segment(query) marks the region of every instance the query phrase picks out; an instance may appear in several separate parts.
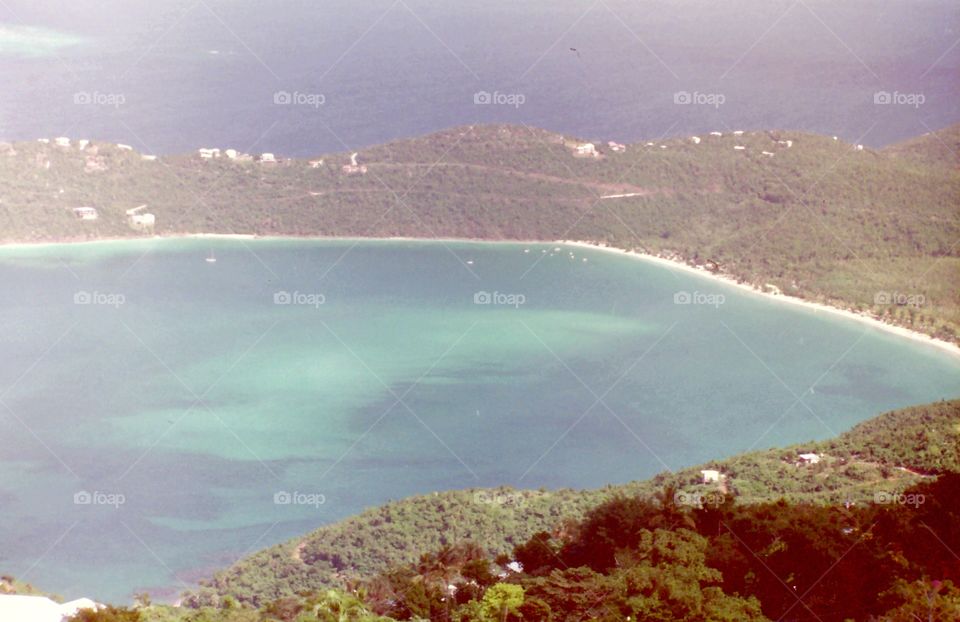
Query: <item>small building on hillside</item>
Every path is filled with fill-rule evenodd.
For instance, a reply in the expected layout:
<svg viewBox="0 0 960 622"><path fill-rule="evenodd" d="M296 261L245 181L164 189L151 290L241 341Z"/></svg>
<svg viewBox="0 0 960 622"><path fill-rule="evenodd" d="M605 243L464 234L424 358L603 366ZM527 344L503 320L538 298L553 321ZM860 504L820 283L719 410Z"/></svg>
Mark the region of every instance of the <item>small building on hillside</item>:
<svg viewBox="0 0 960 622"><path fill-rule="evenodd" d="M342 168L342 172L347 175L354 175L358 174L363 175L367 173L368 169L366 165L362 165L358 163L358 153L353 153L350 157L350 163L343 166Z"/></svg>
<svg viewBox="0 0 960 622"><path fill-rule="evenodd" d="M785 140L778 140L777 143L779 145L785 146L788 148L792 147L793 142L790 138Z"/></svg>
<svg viewBox="0 0 960 622"><path fill-rule="evenodd" d="M744 133L744 131L742 130L736 130L732 133L736 136L742 136Z"/></svg>
<svg viewBox="0 0 960 622"><path fill-rule="evenodd" d="M713 483L718 483L721 481L722 475L718 470L710 469L700 470L702 477L702 483L706 484Z"/></svg>
<svg viewBox="0 0 960 622"><path fill-rule="evenodd" d="M70 147L71 143L70 139L67 137L61 137L63 136L54 138L54 142L57 146L64 147Z"/></svg>
<svg viewBox="0 0 960 622"><path fill-rule="evenodd" d="M155 227L155 215L151 213L143 213L141 214L133 214L128 219L128 223L131 228L138 231L151 230Z"/></svg>
<svg viewBox="0 0 960 622"><path fill-rule="evenodd" d="M98 211L93 207L84 206L80 207L71 208L74 216L83 221L90 221L97 220L98 216Z"/></svg>
<svg viewBox="0 0 960 622"><path fill-rule="evenodd" d="M220 157L220 152L219 148L199 148L198 151L200 157L204 159L209 159L216 158Z"/></svg>
<svg viewBox="0 0 960 622"><path fill-rule="evenodd" d="M722 137L722 132L716 131L711 131L710 134L712 136L718 137Z"/></svg>
<svg viewBox="0 0 960 622"><path fill-rule="evenodd" d="M820 462L821 458L820 454L812 453L802 453L798 455L798 460L800 464L816 464Z"/></svg>
<svg viewBox="0 0 960 622"><path fill-rule="evenodd" d="M745 150L745 146L739 145L735 145L734 148L736 150Z"/></svg>
<svg viewBox="0 0 960 622"><path fill-rule="evenodd" d="M236 159L238 154L236 150L234 149L225 149L224 154L227 158L232 159Z"/></svg>
<svg viewBox="0 0 960 622"><path fill-rule="evenodd" d="M599 153L593 143L582 143L576 145L574 149L575 155L582 157L598 157Z"/></svg>
<svg viewBox="0 0 960 622"><path fill-rule="evenodd" d="M126 151L131 151L133 150L132 146L125 144L119 144L119 143L116 145L118 149Z"/></svg>
<svg viewBox="0 0 960 622"><path fill-rule="evenodd" d="M276 163L277 161L273 153L261 153L257 159L260 163Z"/></svg>
<svg viewBox="0 0 960 622"><path fill-rule="evenodd" d="M614 152L626 152L626 147L624 144L618 143L614 141L608 141L608 147Z"/></svg>
<svg viewBox="0 0 960 622"><path fill-rule="evenodd" d="M86 149L86 148L90 143L91 142L87 139L80 139L78 142L78 149L82 151Z"/></svg>
<svg viewBox="0 0 960 622"><path fill-rule="evenodd" d="M324 165L324 161L323 159L319 159L317 160L310 160L309 162L309 166L314 169L322 167Z"/></svg>
<svg viewBox="0 0 960 622"><path fill-rule="evenodd" d="M701 141L700 137L698 136L691 136L689 140L695 144L699 144Z"/></svg>

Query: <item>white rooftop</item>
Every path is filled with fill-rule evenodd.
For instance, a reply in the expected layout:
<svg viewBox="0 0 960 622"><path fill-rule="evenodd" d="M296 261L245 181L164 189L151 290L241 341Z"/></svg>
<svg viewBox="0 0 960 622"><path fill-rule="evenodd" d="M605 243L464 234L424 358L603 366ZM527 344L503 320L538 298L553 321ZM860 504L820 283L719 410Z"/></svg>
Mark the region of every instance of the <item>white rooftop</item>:
<svg viewBox="0 0 960 622"><path fill-rule="evenodd" d="M89 599L83 598L61 604L59 604L48 598L39 596L11 595L0 595L0 619L4 622L61 622L65 619L76 614L80 609L95 609L101 606Z"/></svg>

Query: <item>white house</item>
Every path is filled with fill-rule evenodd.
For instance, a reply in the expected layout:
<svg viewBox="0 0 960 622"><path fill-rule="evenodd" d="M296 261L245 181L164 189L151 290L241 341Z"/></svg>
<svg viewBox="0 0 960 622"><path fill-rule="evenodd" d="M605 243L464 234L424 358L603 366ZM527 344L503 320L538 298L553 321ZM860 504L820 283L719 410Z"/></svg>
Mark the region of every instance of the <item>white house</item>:
<svg viewBox="0 0 960 622"><path fill-rule="evenodd" d="M864 147L862 144L857 144L855 148L857 152L858 151L863 151Z"/></svg>
<svg viewBox="0 0 960 622"><path fill-rule="evenodd" d="M744 131L742 130L736 130L732 133L736 136L742 136L744 133Z"/></svg>
<svg viewBox="0 0 960 622"><path fill-rule="evenodd" d="M761 151L762 155L769 157L773 157L774 155L774 153L773 152L765 151Z"/></svg>
<svg viewBox="0 0 960 622"><path fill-rule="evenodd" d="M64 147L70 147L71 142L68 137L57 137L53 140L57 146Z"/></svg>
<svg viewBox="0 0 960 622"><path fill-rule="evenodd" d="M276 163L277 161L273 153L261 153L258 160L262 163Z"/></svg>
<svg viewBox="0 0 960 622"><path fill-rule="evenodd" d="M238 155L236 150L234 149L226 149L224 152L227 158L232 159L236 159L237 155Z"/></svg>
<svg viewBox="0 0 960 622"><path fill-rule="evenodd" d="M116 144L117 148L121 150L130 151L133 149L132 146L125 144Z"/></svg>
<svg viewBox="0 0 960 622"><path fill-rule="evenodd" d="M154 161L158 158L157 157L156 155L152 155L142 154L141 156L142 160L149 161Z"/></svg>
<svg viewBox="0 0 960 622"><path fill-rule="evenodd" d="M104 606L89 599L83 598L60 604L46 597L34 596L0 594L0 619L4 622L61 622L75 615L80 611L86 609L98 610Z"/></svg>
<svg viewBox="0 0 960 622"><path fill-rule="evenodd" d="M78 147L81 151L86 149L90 142L88 139L80 139L78 142Z"/></svg>
<svg viewBox="0 0 960 622"><path fill-rule="evenodd" d="M694 144L699 144L701 141L700 137L696 136L691 136L690 139Z"/></svg>
<svg viewBox="0 0 960 622"><path fill-rule="evenodd" d="M736 150L745 150L745 146L739 145L735 145L734 148Z"/></svg>
<svg viewBox="0 0 960 622"><path fill-rule="evenodd" d="M798 455L798 458L801 463L810 464L816 464L820 462L821 456L815 453L803 453Z"/></svg>
<svg viewBox="0 0 960 622"><path fill-rule="evenodd" d="M309 163L310 167L315 169L321 167L325 164L323 159L318 159L320 160L310 160Z"/></svg>
<svg viewBox="0 0 960 622"><path fill-rule="evenodd" d="M47 138L40 138L36 140L39 141L37 142L44 144L49 144L50 140Z"/></svg>
<svg viewBox="0 0 960 622"><path fill-rule="evenodd" d="M793 141L789 139L785 140L779 140L778 139L777 144L786 146L788 148L792 147Z"/></svg>
<svg viewBox="0 0 960 622"><path fill-rule="evenodd" d="M576 155L580 156L595 157L599 155L594 144L592 143L584 143L576 145L575 150Z"/></svg>
<svg viewBox="0 0 960 622"><path fill-rule="evenodd" d="M614 152L625 152L626 146L622 144L618 143L614 141L608 141L608 147Z"/></svg>
<svg viewBox="0 0 960 622"><path fill-rule="evenodd" d="M722 132L717 131L713 131L709 133L711 136L722 137Z"/></svg>
<svg viewBox="0 0 960 622"><path fill-rule="evenodd" d="M654 143L652 142L648 142L644 144L646 145L645 146L651 147L649 146L654 146Z"/></svg>
<svg viewBox="0 0 960 622"><path fill-rule="evenodd" d="M206 159L216 158L220 157L220 148L199 148L198 152L201 158Z"/></svg>
<svg viewBox="0 0 960 622"><path fill-rule="evenodd" d="M84 206L85 207L78 207L72 208L72 212L78 219L86 221L97 220L98 216L96 208Z"/></svg>
<svg viewBox="0 0 960 622"><path fill-rule="evenodd" d="M721 473L717 470L710 469L700 470L702 476L702 480L704 484L713 483L719 483L722 477Z"/></svg>

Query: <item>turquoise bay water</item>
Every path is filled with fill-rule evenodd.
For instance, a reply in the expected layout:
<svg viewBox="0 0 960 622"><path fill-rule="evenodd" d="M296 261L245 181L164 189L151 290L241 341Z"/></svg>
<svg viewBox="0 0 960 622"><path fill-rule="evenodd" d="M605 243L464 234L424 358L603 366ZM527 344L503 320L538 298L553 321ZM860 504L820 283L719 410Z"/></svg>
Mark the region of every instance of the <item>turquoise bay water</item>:
<svg viewBox="0 0 960 622"><path fill-rule="evenodd" d="M120 600L144 588L163 598L246 553L391 499L434 490L507 484L522 487L591 487L627 481L747 450L832 436L883 410L960 395L960 361L944 352L833 316L763 299L701 277L599 251L544 245L381 241L207 240L192 239L1 249L0 256L0 569L62 594ZM724 296L723 304L674 304L679 291L702 303ZM91 492L90 503L74 502L79 491ZM284 492L300 503L281 504Z"/></svg>

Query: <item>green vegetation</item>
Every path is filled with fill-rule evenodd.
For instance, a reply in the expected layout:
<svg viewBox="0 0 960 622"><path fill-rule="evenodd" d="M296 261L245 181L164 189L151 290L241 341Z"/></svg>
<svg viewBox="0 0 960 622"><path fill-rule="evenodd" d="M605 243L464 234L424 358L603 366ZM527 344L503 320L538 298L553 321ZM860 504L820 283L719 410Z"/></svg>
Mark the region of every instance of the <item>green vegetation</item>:
<svg viewBox="0 0 960 622"><path fill-rule="evenodd" d="M187 599L193 605L214 605L227 598L256 607L272 600L331 587L343 587L395 567L418 562L422 554L467 541L474 543L482 554L491 558L508 553L540 532L555 532L582 519L591 508L621 495L654 501L666 487L675 490L678 502L692 507L730 497L745 505L783 500L792 503L817 505L872 502L879 495L896 493L942 472L960 472L960 399L895 411L858 425L835 439L749 453L637 482L594 490L518 491L511 489L447 491L392 502L317 530L300 538L260 551L217 574L209 583ZM704 484L700 469L717 469L726 476L722 483ZM822 454L818 464L798 464L798 454L807 452Z"/></svg>
<svg viewBox="0 0 960 622"><path fill-rule="evenodd" d="M465 541L422 556L418 563L395 567L355 583L349 590L299 594L270 601L254 610L226 599L220 608L190 609L149 606L132 609L109 608L76 616L72 622L295 622L423 620L438 622L560 622L640 620L655 622L761 622L774 619L817 619L826 622L889 620L954 620L960 618L960 573L953 548L960 546L960 473L949 472L905 490L895 500L853 505L793 504L783 500L758 504L737 504L731 497L700 507L679 505L673 487L665 487L656 499L617 495L589 511L583 519L552 532L541 532L515 548L512 555L489 559L478 546Z"/></svg>
<svg viewBox="0 0 960 622"><path fill-rule="evenodd" d="M818 619L826 622L942 620L960 619L960 574L955 551L960 550L960 399L886 413L828 441L748 454L709 465L727 476L705 485L695 468L647 481L593 491L549 493L500 490L443 493L390 504L241 561L180 607L152 604L142 596L134 607L114 607L78 614L71 622L387 622L394 620L427 620L445 622L563 622L627 620L717 622ZM798 453L820 454L816 464L798 464ZM440 546L430 530L450 520ZM330 571L332 558L363 566ZM491 511L497 531L485 534L482 526ZM24 585L6 577L7 585Z"/></svg>
<svg viewBox="0 0 960 622"><path fill-rule="evenodd" d="M73 240L145 235L131 230L124 211L143 203L158 218L154 233L167 235L198 232L273 235L456 237L480 239L582 239L699 264L714 260L722 273L760 287L770 284L787 294L856 310L954 342L960 334L960 291L955 287L960 269L957 157L960 125L878 151L862 149L826 137L790 132L750 132L740 136L703 136L699 145L686 138L629 146L622 154L601 146L599 158L573 157L571 141L545 131L515 126L478 126L457 129L362 150L359 159L369 173L348 175L341 170L349 154L329 155L315 169L306 161L286 160L273 164L186 155L144 161L138 153L98 142L84 151L38 143L0 144L0 237L4 241ZM69 207L95 206L101 215L97 221L77 221ZM599 199L607 194L635 194L627 198Z"/></svg>

